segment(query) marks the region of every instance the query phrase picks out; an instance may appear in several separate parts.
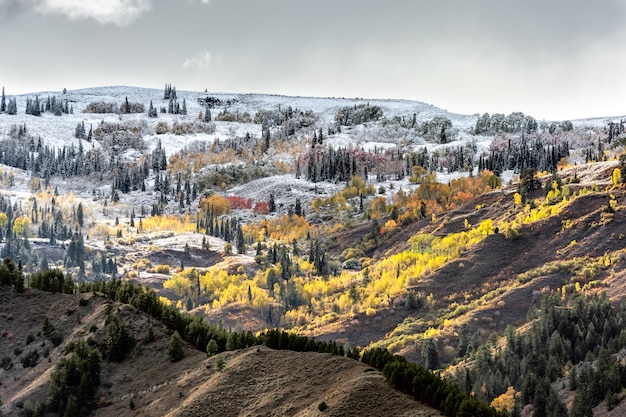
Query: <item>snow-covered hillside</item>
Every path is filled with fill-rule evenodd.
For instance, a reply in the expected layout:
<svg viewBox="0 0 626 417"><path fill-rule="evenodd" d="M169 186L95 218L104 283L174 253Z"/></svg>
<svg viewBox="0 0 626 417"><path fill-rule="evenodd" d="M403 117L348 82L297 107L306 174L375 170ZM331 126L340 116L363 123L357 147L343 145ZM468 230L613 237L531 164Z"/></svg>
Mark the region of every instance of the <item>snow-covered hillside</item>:
<svg viewBox="0 0 626 417"><path fill-rule="evenodd" d="M261 141L264 127L274 134L279 133L277 125L262 126L258 114L279 114L287 109L307 115L314 122L294 132L301 139L296 146L303 146L303 137L307 140L319 132L324 135L324 146L336 149L354 149L372 153L400 149L404 152L422 152L425 148L429 155L446 155L448 150L469 147L474 155L488 154L494 139L493 135L476 135L474 131L479 115L454 114L426 103L406 100L370 100L354 98L321 98L271 95L176 91L176 104L186 107L186 114L171 114L170 100L164 99L164 90L119 86L64 91L46 91L12 97L7 90L6 100L16 99L17 114L0 113L0 141L15 135L15 131L24 128L30 137L40 138L43 145L56 148L82 146L85 150L101 148L103 144L96 140L89 142L75 138L76 127L83 123L86 130L95 129L102 124L133 124L140 129L142 149L123 149L118 156L127 162L147 157L159 144L167 156L185 149L209 149L211 144L247 137ZM263 178L224 191L229 194L241 194L249 198L266 199L269 193L275 194L279 205L290 206L296 197L329 195L341 186L335 183L321 183L316 186L304 180L296 180L293 173ZM337 126L336 116L342 109L367 105L379 107L383 116L373 121L347 126ZM109 182L74 178L52 178L53 185L85 195L96 190L103 196L111 192ZM159 125L196 124L205 118L206 104L209 100L211 104L212 129L208 132L181 134L159 131ZM424 138L417 127L438 118L448 120L451 124L446 144ZM56 116L52 111L41 112L41 116L26 114L27 101L36 97L42 107L51 98L66 105L73 112ZM146 111L139 113L88 113L83 111L92 103L103 103L119 109L127 102L143 105ZM609 122L619 120L615 118L575 120L572 125L584 132L584 142L597 140L592 131L604 128ZM282 159L293 166L295 154L304 154L308 149L302 149L272 154L266 158ZM396 179L389 177L385 187L391 189L408 189L413 186L406 178ZM148 204L155 197L148 195L122 195L122 202ZM468 172L449 172L444 168L437 171L439 181L445 181ZM152 102L158 117L148 117L148 108ZM225 113L235 115L229 121L219 120L219 115ZM511 178L511 172L502 174L505 181ZM577 161L584 156L578 153ZM207 166L209 171L217 167Z"/></svg>
<svg viewBox="0 0 626 417"><path fill-rule="evenodd" d="M252 118L260 110L272 110L291 107L295 110L310 110L319 117L318 126L325 127L334 124L335 113L342 107L369 103L380 107L387 118L411 118L415 114L418 123L438 116L449 117L462 134L473 127L476 117L449 113L431 105L419 102L402 100L368 100L344 98L320 98L249 94L233 94L205 92L177 91L178 103L186 102L187 116L159 113L157 118L148 118L145 113L120 115L110 113L104 114L82 113L89 103L100 102L111 103L121 106L125 100L143 104L147 110L151 100L157 110L168 105L168 100L163 100L163 90L118 86L66 91L48 91L16 96L18 115L0 114L0 138L9 133L10 126L26 124L29 134L41 137L50 146L67 146L78 143L73 133L77 124L83 122L88 127L103 122L121 122L129 120L141 120L147 123L150 131L154 132L158 122L195 121L204 110L197 100L210 96L232 104L211 109L214 118L220 112L226 110L232 113L248 113ZM163 146L168 153L176 151L193 141L211 142L216 139L228 139L234 137L243 137L246 133L259 138L261 130L260 124L224 122L217 121L215 134L199 134L183 138L172 134L159 135ZM339 146L374 146L373 143L393 143L400 139L390 129L385 130L371 126L361 126L346 133L337 135L331 142ZM26 101L36 97L43 103L49 97L66 100L73 109L73 113L56 116L49 112L44 113L39 117L25 114ZM147 134L145 139L149 146L154 146L157 134ZM13 97L7 93L7 98Z"/></svg>
<svg viewBox="0 0 626 417"><path fill-rule="evenodd" d="M78 123L84 123L88 127L104 122L118 123L130 120L138 120L146 123L148 127L144 139L148 147L154 147L157 139L155 131L158 122L190 121L197 120L205 110L198 100L207 97L213 97L230 104L212 108L213 119L220 112L226 110L231 113L247 113L253 118L258 111L291 108L302 111L311 110L318 118L317 127L325 128L334 124L337 111L343 107L367 104L380 107L383 111L383 120L415 118L418 124L439 117L448 117L457 133L456 141L445 146L457 146L468 141L475 141L480 150L486 150L492 138L472 135L478 115L465 115L450 113L427 103L404 100L370 100L354 98L320 98L271 95L177 91L178 104L186 103L187 115L177 115L158 112L158 118L148 118L145 113L133 114L104 114L82 113L89 103L99 102L110 103L121 106L127 98L130 102L143 104L147 110L151 100L157 111L168 106L168 100L163 100L163 90L120 86L112 86L66 91L48 91L16 96L18 112L15 116L0 112L0 139L9 133L12 125L25 125L31 135L40 136L46 145L58 147L62 146L77 145L78 141L73 134ZM393 124L384 126L380 123L366 123L333 135L327 143L337 147L362 147L366 149L391 147L401 143L427 147L429 151L446 147L425 141L415 133L409 133ZM180 150L194 141L207 142L244 136L248 133L255 138L261 135L261 124L213 121L216 128L213 134L197 134L184 137L171 134L157 135L168 154ZM26 101L36 97L43 103L49 97L67 100L74 113L57 116L50 112L43 113L40 117L25 114ZM611 120L619 120L619 118L597 118L574 121L575 126L603 127ZM10 89L7 89L7 99L11 98Z"/></svg>

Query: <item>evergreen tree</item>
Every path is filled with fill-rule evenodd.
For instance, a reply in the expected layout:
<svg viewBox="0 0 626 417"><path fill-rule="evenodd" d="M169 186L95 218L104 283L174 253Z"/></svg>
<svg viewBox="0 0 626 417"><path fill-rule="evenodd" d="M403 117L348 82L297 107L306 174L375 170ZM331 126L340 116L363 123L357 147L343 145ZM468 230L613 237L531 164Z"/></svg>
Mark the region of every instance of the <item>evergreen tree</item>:
<svg viewBox="0 0 626 417"><path fill-rule="evenodd" d="M237 252L240 254L245 254L246 246L242 228L241 225L238 225L237 228L236 242Z"/></svg>
<svg viewBox="0 0 626 417"><path fill-rule="evenodd" d="M2 93L0 101L0 113L2 113L6 111L6 102L4 86L2 88Z"/></svg>
<svg viewBox="0 0 626 417"><path fill-rule="evenodd" d="M154 118L158 117L157 111L153 104L153 103L151 99L148 112L148 116L152 118Z"/></svg>
<svg viewBox="0 0 626 417"><path fill-rule="evenodd" d="M27 104L25 113L28 114L35 116L40 116L41 114L41 107L38 96L37 97L36 95L34 100L30 99L27 99Z"/></svg>
<svg viewBox="0 0 626 417"><path fill-rule="evenodd" d="M17 113L17 106L16 99L14 98L10 98L12 99L9 99L7 107L7 114L12 115L16 115Z"/></svg>
<svg viewBox="0 0 626 417"><path fill-rule="evenodd" d="M208 356L212 356L218 353L219 348L217 343L215 339L210 339L206 347L206 352Z"/></svg>
<svg viewBox="0 0 626 417"><path fill-rule="evenodd" d="M264 143L263 152L266 153L267 153L270 147L270 143L271 139L270 131L271 130L267 129L264 134Z"/></svg>
<svg viewBox="0 0 626 417"><path fill-rule="evenodd" d="M439 356L438 352L437 347L433 339L429 338L430 339L425 339L422 345L422 352L421 354L423 362L427 369L432 370L438 369L440 365L439 362Z"/></svg>
<svg viewBox="0 0 626 417"><path fill-rule="evenodd" d="M294 211L295 214L302 217L303 215L302 209L301 202L299 198L296 198L295 206Z"/></svg>
<svg viewBox="0 0 626 417"><path fill-rule="evenodd" d="M119 320L117 316L110 315L107 317L106 334L106 353L110 361L122 361L127 353L131 350L134 345L134 338L130 335L127 324Z"/></svg>
<svg viewBox="0 0 626 417"><path fill-rule="evenodd" d="M84 121L79 123L78 123L75 129L75 132L74 136L77 138L85 138L85 130Z"/></svg>
<svg viewBox="0 0 626 417"><path fill-rule="evenodd" d="M184 358L183 341L177 330L172 335L169 342L168 349L168 356L171 362L177 362Z"/></svg>
<svg viewBox="0 0 626 417"><path fill-rule="evenodd" d="M299 160L295 163L297 163L296 167L296 171L295 175L296 179L300 179L301 177L301 171L300 164Z"/></svg>
<svg viewBox="0 0 626 417"><path fill-rule="evenodd" d="M271 213L276 211L276 207L273 193L271 193L269 199L268 206L270 214Z"/></svg>

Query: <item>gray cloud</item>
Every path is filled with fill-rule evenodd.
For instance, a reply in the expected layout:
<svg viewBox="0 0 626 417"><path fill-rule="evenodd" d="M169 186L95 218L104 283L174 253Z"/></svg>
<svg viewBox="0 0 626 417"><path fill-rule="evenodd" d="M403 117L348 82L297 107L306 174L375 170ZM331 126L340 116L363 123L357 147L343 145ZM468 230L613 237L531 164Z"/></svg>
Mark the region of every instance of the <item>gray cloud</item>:
<svg viewBox="0 0 626 417"><path fill-rule="evenodd" d="M19 0L0 0L0 21L9 19L13 18L21 13L23 9L23 2Z"/></svg>
<svg viewBox="0 0 626 417"><path fill-rule="evenodd" d="M209 67L211 62L211 54L207 51L202 51L204 52L199 52L193 55L192 57L185 60L182 65L184 69L192 68L201 69L205 69Z"/></svg>

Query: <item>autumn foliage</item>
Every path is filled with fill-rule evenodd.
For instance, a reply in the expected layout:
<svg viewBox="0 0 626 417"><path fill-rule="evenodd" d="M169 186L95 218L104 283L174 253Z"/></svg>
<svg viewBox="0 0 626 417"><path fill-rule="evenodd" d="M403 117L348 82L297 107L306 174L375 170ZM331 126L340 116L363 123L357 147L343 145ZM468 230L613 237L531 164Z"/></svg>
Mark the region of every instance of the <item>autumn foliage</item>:
<svg viewBox="0 0 626 417"><path fill-rule="evenodd" d="M264 215L269 214L269 204L265 201L259 201L255 203L253 211L254 213Z"/></svg>
<svg viewBox="0 0 626 417"><path fill-rule="evenodd" d="M202 216L204 216L210 212L211 212L213 216L218 217L223 215L227 215L231 213L231 206L230 201L226 198L217 194L213 194L208 197L203 197L200 201L200 211Z"/></svg>
<svg viewBox="0 0 626 417"><path fill-rule="evenodd" d="M226 197L230 205L231 209L251 209L252 207L252 199L248 198L244 198L239 196L230 196Z"/></svg>

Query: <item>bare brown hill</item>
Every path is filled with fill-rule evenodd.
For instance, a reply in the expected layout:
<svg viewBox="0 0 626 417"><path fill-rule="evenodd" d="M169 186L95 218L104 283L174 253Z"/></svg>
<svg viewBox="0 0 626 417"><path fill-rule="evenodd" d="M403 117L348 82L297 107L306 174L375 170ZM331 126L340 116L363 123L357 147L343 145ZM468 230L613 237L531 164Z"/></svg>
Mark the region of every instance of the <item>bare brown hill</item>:
<svg viewBox="0 0 626 417"><path fill-rule="evenodd" d="M226 365L223 373L198 369L181 382L180 388L188 393L178 410L171 412L168 416L188 417L203 416L213 416L220 417L249 415L276 416L414 416L441 415L436 411L425 407L390 387L379 372L356 361L328 354L275 351L262 347L254 347L240 352L224 354ZM319 409L320 403L325 403L329 408L322 413ZM215 358L207 361L207 367L214 368Z"/></svg>
<svg viewBox="0 0 626 417"><path fill-rule="evenodd" d="M4 404L1 410L4 416L20 416L28 403L45 402L47 388L53 368L62 356L68 343L76 339L92 337L97 345L103 343L107 309L126 323L137 344L122 362L112 363L105 359L102 363L101 383L97 393L97 408L92 415L107 417L124 415L145 416L322 416L387 416L439 416L437 411L418 403L391 387L379 372L355 360L328 354L276 351L260 346L237 351L226 352L210 358L188 345L184 346L185 358L174 364L168 360L169 333L162 324L130 306L112 302L104 297L94 293L70 295L50 293L29 289L22 295L7 287L0 287L0 397ZM56 347L43 334L43 324L46 317L62 340ZM153 329L154 341L147 341L148 328ZM329 408L323 412L319 409L322 402ZM35 359L25 366L26 357Z"/></svg>

